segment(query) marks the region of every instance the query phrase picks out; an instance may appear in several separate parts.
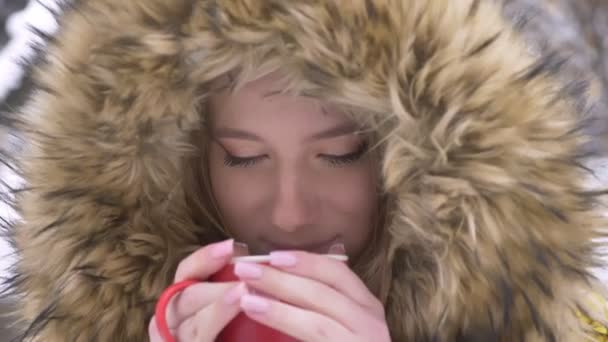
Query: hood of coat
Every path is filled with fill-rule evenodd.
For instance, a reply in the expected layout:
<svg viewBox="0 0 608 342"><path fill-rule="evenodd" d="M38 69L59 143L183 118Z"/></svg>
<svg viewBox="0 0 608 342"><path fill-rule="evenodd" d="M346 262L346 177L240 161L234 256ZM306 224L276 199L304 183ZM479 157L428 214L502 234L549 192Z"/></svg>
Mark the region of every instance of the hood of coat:
<svg viewBox="0 0 608 342"><path fill-rule="evenodd" d="M358 118L372 122L381 142L383 186L388 200L385 222L391 278L385 309L395 341L568 340L584 332L573 312L588 309L582 294L595 287L588 269L597 264L596 242L604 233L596 194L586 190L582 151L587 139L582 128L585 112L583 84L559 85L553 78L562 62L554 53L540 59L529 56L515 29L506 22L493 2L476 0L336 1L86 0L67 5L58 32L36 72L36 91L14 119L25 144L17 162L26 185L14 197L21 219L12 225L18 257L13 285L23 304L19 313L27 338L44 341L74 340L125 341L144 339L157 296L169 284L178 261L199 246L221 238L213 228L193 221L180 186L184 158L190 153L189 136L205 119L204 104L211 80L251 61L276 60L299 92L354 109Z"/></svg>

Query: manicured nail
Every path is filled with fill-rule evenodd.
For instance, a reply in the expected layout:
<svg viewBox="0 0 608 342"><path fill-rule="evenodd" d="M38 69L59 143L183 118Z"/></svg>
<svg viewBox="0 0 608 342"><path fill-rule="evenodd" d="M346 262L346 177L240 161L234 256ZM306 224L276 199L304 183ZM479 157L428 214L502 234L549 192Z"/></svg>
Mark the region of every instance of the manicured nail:
<svg viewBox="0 0 608 342"><path fill-rule="evenodd" d="M236 257L237 256L247 256L250 254L248 245L244 243L238 242L237 243L235 240L233 249L234 249L233 255Z"/></svg>
<svg viewBox="0 0 608 342"><path fill-rule="evenodd" d="M253 295L247 294L241 297L240 305L243 310L254 313L264 313L269 310L270 304L267 300L261 297Z"/></svg>
<svg viewBox="0 0 608 342"><path fill-rule="evenodd" d="M241 262L237 262L234 268L234 272L239 278L252 279L259 279L262 275L262 269L257 265L253 263Z"/></svg>
<svg viewBox="0 0 608 342"><path fill-rule="evenodd" d="M274 266L281 266L288 267L293 266L297 263L297 259L295 255L293 253L289 252L271 252L270 255L270 264Z"/></svg>
<svg viewBox="0 0 608 342"><path fill-rule="evenodd" d="M213 258L223 258L227 256L232 254L233 250L233 239L229 239L211 246L211 248L210 253Z"/></svg>
<svg viewBox="0 0 608 342"><path fill-rule="evenodd" d="M337 244L333 244L329 249L328 254L333 254L342 255L346 254L345 245L342 243L335 243Z"/></svg>
<svg viewBox="0 0 608 342"><path fill-rule="evenodd" d="M224 301L225 303L230 305L234 304L240 300L243 295L247 294L247 288L245 284L244 283L240 283L240 284L234 287L227 292L224 297Z"/></svg>

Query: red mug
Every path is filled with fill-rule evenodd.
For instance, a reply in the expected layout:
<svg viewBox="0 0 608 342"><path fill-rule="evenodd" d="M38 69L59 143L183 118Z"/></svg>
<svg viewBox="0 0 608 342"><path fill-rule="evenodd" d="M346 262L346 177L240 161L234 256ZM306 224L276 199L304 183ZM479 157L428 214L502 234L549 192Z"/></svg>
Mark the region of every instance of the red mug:
<svg viewBox="0 0 608 342"><path fill-rule="evenodd" d="M259 323L251 319L241 312L221 331L216 341L219 342L296 342L298 340L288 335L269 327ZM160 297L156 307L156 320L159 331L162 337L165 342L176 342L170 333L166 321L166 307L172 297L186 288L201 281L195 280L187 280L176 283L167 288ZM239 279L234 273L234 267L236 262L251 262L269 265L270 255L258 255L256 256L243 256L233 258L231 262L219 271L210 277L209 282L228 282L239 281ZM346 262L348 259L347 255L326 254L327 257Z"/></svg>

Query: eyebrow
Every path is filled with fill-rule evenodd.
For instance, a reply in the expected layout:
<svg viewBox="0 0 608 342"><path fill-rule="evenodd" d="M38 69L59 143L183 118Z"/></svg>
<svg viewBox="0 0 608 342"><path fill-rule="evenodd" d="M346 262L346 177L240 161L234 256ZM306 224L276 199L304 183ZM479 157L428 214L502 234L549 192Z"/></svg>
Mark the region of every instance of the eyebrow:
<svg viewBox="0 0 608 342"><path fill-rule="evenodd" d="M319 140L337 137L354 133L358 131L357 126L351 123L346 124L341 124L316 133L307 138L308 141ZM257 135L255 133L239 129L227 127L218 127L214 132L214 138L218 138L237 139L255 141L263 141L263 139Z"/></svg>
<svg viewBox="0 0 608 342"><path fill-rule="evenodd" d="M345 124L341 124L319 132L312 135L306 140L318 140L332 138L352 134L358 131L357 126L351 123L347 123Z"/></svg>
<svg viewBox="0 0 608 342"><path fill-rule="evenodd" d="M215 138L227 138L247 140L256 141L262 141L263 139L255 134L254 133L238 129L226 127L220 127L215 130L214 134Z"/></svg>

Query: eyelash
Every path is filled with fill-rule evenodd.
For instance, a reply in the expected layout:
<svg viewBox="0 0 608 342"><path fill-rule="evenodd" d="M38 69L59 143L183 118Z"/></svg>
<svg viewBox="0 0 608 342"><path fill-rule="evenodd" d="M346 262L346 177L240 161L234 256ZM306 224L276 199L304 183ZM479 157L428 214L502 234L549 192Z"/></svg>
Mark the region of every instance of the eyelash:
<svg viewBox="0 0 608 342"><path fill-rule="evenodd" d="M239 157L231 155L230 154L226 152L224 160L224 165L231 167L248 167L252 166L266 157L265 155L252 157Z"/></svg>
<svg viewBox="0 0 608 342"><path fill-rule="evenodd" d="M336 167L341 166L347 164L351 164L361 159L361 158L367 151L367 146L368 148L367 142L362 142L357 149L353 152L338 156L334 155L320 155L323 159L327 161L332 166Z"/></svg>
<svg viewBox="0 0 608 342"><path fill-rule="evenodd" d="M334 167L338 167L346 164L350 164L360 160L367 150L367 142L362 142L356 151L342 155L328 155L322 154L318 156ZM224 165L231 167L241 167L246 168L254 165L268 156L264 155L249 157L240 157L234 156L226 152L224 160Z"/></svg>

